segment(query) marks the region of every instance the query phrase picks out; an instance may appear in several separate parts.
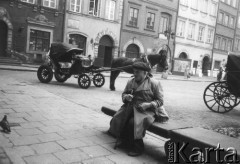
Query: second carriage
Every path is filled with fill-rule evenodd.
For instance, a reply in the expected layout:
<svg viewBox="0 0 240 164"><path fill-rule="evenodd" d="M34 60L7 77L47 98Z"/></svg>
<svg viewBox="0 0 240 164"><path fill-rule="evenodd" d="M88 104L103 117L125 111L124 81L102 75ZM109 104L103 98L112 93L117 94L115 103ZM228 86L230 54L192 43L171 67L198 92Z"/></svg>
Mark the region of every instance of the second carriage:
<svg viewBox="0 0 240 164"><path fill-rule="evenodd" d="M204 92L203 97L205 103L208 108L213 111L219 113L225 113L230 111L240 104L240 55L232 54L228 55L228 59L226 67L226 80L222 81L214 82L207 86Z"/></svg>
<svg viewBox="0 0 240 164"><path fill-rule="evenodd" d="M90 87L92 81L96 87L101 87L103 86L105 82L105 78L102 73L102 69L99 67L93 65L90 57L87 57L83 55L83 50L78 48L74 48L70 45L63 43L52 43L50 49L50 50L47 55L47 59L45 63L38 68L37 75L40 82L45 83L49 83L52 79L54 74L55 79L59 82L63 83L73 75L74 77L78 79L78 85L82 88L86 89Z"/></svg>

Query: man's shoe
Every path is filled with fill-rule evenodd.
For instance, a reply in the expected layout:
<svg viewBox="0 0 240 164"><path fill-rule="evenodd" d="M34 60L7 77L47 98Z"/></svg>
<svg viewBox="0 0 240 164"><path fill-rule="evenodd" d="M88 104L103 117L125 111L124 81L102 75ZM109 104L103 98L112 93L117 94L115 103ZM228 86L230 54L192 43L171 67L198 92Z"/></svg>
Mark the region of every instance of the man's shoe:
<svg viewBox="0 0 240 164"><path fill-rule="evenodd" d="M128 152L128 156L136 157L142 155L143 153L143 152L135 150L132 150Z"/></svg>

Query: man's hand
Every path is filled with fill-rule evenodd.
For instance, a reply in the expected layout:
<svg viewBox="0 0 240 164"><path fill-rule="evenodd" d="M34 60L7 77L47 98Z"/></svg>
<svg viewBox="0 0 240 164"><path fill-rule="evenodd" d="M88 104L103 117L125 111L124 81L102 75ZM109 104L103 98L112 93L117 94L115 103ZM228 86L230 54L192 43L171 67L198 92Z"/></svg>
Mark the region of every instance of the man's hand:
<svg viewBox="0 0 240 164"><path fill-rule="evenodd" d="M133 98L133 95L129 94L126 94L124 97L125 100L129 102L131 102Z"/></svg>
<svg viewBox="0 0 240 164"><path fill-rule="evenodd" d="M139 104L137 108L141 111L144 112L145 111L153 105L150 103L146 103L148 102Z"/></svg>

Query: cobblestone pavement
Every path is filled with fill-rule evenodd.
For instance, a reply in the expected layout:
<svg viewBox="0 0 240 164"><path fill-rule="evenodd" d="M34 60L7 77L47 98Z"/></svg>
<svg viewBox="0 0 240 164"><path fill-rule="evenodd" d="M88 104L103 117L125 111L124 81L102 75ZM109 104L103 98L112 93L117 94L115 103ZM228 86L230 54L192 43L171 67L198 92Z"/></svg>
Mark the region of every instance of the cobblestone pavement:
<svg viewBox="0 0 240 164"><path fill-rule="evenodd" d="M147 163L167 163L165 157L163 150L164 140L155 136L148 134L145 139L146 151L144 155L135 158L127 156L125 151L119 149L114 151L113 146L115 139L109 136L105 133L109 126L110 117L104 115L95 111L68 100L58 95L49 92L37 86L34 86L29 83L18 81L14 78L7 76L1 74L0 93L0 119L6 114L10 123L17 123L21 126L14 126L11 133L7 134L0 132L0 163L6 164L13 163L19 164L30 163L49 163L53 164L64 163Z"/></svg>

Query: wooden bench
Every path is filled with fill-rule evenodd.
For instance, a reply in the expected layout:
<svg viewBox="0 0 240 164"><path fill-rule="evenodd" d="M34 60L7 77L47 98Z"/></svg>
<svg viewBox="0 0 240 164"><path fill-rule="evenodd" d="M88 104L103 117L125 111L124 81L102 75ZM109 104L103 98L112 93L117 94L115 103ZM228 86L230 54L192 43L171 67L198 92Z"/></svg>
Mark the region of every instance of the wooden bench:
<svg viewBox="0 0 240 164"><path fill-rule="evenodd" d="M188 128L191 127L185 124L169 123L158 123L156 122L154 123L149 127L148 131L160 136L168 139L169 137L170 139L170 133L172 130ZM102 107L101 111L107 115L112 116L116 113L116 111L112 109L106 107Z"/></svg>
<svg viewBox="0 0 240 164"><path fill-rule="evenodd" d="M181 163L187 163L181 156L178 152L184 143L187 143L185 154L189 160L190 156L198 151L192 151L193 148L198 148L203 154L203 158L206 162L206 151L210 151L209 154L210 158L209 159L211 163L217 163L215 154L214 149L218 148L218 144L220 144L220 148L226 149L232 147L238 152L240 152L240 143L239 139L234 138L215 132L214 131L196 127L191 127L184 124L180 124L168 122L163 124L161 123L153 123L148 130L153 133L162 137L169 139L164 145L166 155L168 158L168 160L174 159ZM102 107L102 112L110 116L112 116L117 112L114 110L106 107ZM225 151L221 154L221 159L230 152ZM240 160L240 156L238 153L236 158Z"/></svg>

